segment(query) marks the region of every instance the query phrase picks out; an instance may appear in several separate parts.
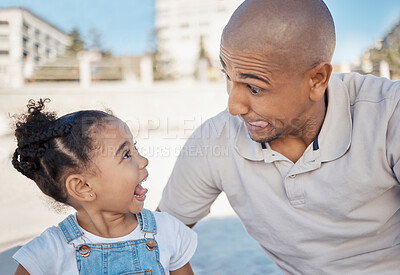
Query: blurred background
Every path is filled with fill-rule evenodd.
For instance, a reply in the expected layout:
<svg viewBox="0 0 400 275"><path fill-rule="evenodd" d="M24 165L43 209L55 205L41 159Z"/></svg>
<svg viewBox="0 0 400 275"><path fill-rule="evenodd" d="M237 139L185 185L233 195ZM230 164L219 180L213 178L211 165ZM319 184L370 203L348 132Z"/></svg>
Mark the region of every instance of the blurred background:
<svg viewBox="0 0 400 275"><path fill-rule="evenodd" d="M149 178L145 185L150 189L145 208L155 210L176 158L185 141L202 122L226 108L226 96L224 80L219 62L219 42L222 29L241 0L143 0L95 1L61 0L55 1L33 0L0 0L0 254L0 274L11 274L16 266L9 258L15 250L50 226L55 225L72 211L52 202L41 194L33 182L14 171L9 160L16 146L12 133L13 125L12 114L24 112L29 99L50 98L49 110L62 114L83 109L110 109L131 127L141 153L149 159ZM334 71L339 73L352 71L386 77L395 80L400 79L400 6L397 0L374 1L370 0L325 0L336 23L337 45L333 59ZM258 245L244 231L225 197L221 195L211 209L211 214L196 226L200 243L192 264L196 274L280 274Z"/></svg>

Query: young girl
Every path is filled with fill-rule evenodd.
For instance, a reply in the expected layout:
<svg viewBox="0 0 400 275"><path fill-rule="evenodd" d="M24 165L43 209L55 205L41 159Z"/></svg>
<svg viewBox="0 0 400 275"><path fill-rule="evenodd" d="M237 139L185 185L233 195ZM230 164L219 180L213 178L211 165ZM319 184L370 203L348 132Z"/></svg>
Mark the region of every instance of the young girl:
<svg viewBox="0 0 400 275"><path fill-rule="evenodd" d="M44 105L49 99L41 100L36 103L32 100L28 104L28 113L19 117L15 133L18 145L12 160L13 166L21 173L34 181L42 192L60 202L71 206L76 209L76 213L68 217L57 226L49 228L18 251L13 257L19 264L15 274L167 274L193 274L189 261L195 251L197 244L196 233L174 218L166 213L152 212L143 208L147 190L141 186L148 176L146 168L148 160L140 155L136 149L132 135L126 124L114 116L104 112L93 110L76 112L57 118L55 113L43 112Z"/></svg>

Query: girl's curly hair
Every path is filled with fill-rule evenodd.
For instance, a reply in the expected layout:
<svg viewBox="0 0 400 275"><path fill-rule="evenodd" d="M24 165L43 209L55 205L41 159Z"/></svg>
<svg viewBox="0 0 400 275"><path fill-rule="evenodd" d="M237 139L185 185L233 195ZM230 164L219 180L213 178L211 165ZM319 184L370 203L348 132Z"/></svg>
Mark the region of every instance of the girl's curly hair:
<svg viewBox="0 0 400 275"><path fill-rule="evenodd" d="M15 134L17 141L17 147L12 158L12 163L15 169L34 181L41 190L44 193L57 201L68 204L68 197L65 188L65 181L68 175L72 173L80 172L89 166L90 155L95 145L91 133L91 129L103 120L109 118L116 118L112 115L98 110L78 111L58 118L55 112L44 112L45 104L50 102L50 99L46 98L38 101L29 100L27 107L28 109L27 113L17 116L17 120Z"/></svg>

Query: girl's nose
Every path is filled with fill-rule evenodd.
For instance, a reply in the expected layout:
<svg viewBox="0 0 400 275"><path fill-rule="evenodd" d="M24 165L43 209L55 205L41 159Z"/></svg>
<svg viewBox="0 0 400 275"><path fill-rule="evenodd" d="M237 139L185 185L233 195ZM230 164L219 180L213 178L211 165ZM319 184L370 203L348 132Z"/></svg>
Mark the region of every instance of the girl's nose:
<svg viewBox="0 0 400 275"><path fill-rule="evenodd" d="M138 154L138 165L140 169L142 169L146 168L148 164L148 160L147 158L143 156Z"/></svg>

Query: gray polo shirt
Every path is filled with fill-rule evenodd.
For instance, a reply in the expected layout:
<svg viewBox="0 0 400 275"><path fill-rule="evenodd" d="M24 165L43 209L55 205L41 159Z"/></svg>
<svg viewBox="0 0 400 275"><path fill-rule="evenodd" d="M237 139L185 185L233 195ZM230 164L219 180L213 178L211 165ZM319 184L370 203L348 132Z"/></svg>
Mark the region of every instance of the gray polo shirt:
<svg viewBox="0 0 400 275"><path fill-rule="evenodd" d="M400 95L400 82L393 82L385 79L351 73L331 76L328 88L328 106L326 116L319 135L295 164L267 145L265 149L258 143L251 140L242 122L225 111L204 123L187 142L176 163L159 206L162 211L167 211L187 224L195 223L208 214L211 205L220 193L225 192L231 205L240 218L249 234L256 240L285 274L400 274Z"/></svg>

